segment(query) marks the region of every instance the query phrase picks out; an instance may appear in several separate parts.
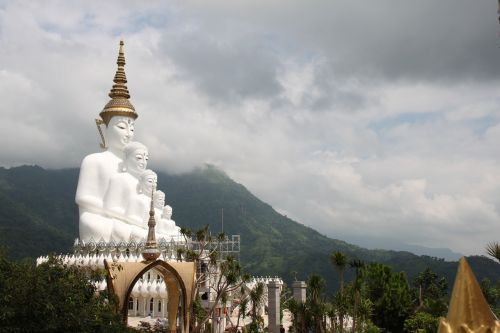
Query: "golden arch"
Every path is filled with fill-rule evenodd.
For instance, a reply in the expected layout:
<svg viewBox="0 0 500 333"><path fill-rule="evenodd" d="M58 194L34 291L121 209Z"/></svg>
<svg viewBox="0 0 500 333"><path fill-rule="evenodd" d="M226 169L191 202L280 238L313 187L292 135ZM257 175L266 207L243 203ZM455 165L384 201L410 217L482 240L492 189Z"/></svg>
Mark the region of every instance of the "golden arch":
<svg viewBox="0 0 500 333"><path fill-rule="evenodd" d="M182 332L189 332L189 317L191 305L192 295L194 288L196 270L194 262L167 262L162 260L158 260L151 262L117 262L109 263L105 260L105 268L108 272L107 283L110 292L116 295L118 299L118 306L123 316L124 321L127 322L127 301L135 284L144 273L154 268L162 275L167 286L169 296L169 300L167 309L169 320L169 328L171 332L176 332L176 319L179 302L179 297L182 297L182 307L181 311L183 319L181 324ZM179 296L179 288L181 292Z"/></svg>

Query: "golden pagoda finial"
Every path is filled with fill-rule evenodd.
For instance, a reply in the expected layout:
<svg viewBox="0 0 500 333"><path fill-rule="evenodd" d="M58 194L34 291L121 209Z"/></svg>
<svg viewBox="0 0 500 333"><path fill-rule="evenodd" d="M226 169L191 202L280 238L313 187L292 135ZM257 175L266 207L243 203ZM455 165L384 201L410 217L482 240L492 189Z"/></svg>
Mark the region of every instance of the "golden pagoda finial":
<svg viewBox="0 0 500 333"><path fill-rule="evenodd" d="M481 333L485 332L500 333L500 322L496 319L489 306L473 273L471 268L464 257L459 260L459 265L450 301L448 313L446 319L442 318L439 326L438 333L453 333L458 332Z"/></svg>
<svg viewBox="0 0 500 333"><path fill-rule="evenodd" d="M124 68L125 64L124 47L123 49L124 44L123 40L120 40L119 55L118 53L117 63L118 67L113 80L114 84L111 89L109 95L111 99L100 113L103 123L107 126L111 117L119 115L120 116L126 116L135 119L138 117L134 107L129 101L130 95L126 84L127 82L126 76ZM95 121L99 123L99 120Z"/></svg>
<svg viewBox="0 0 500 333"><path fill-rule="evenodd" d="M155 215L154 206L154 198L155 186L152 187L151 198L149 215L148 226L148 234L146 243L145 248L142 253L143 258L148 261L156 260L160 255L157 245L155 235L155 228L156 224L154 216Z"/></svg>

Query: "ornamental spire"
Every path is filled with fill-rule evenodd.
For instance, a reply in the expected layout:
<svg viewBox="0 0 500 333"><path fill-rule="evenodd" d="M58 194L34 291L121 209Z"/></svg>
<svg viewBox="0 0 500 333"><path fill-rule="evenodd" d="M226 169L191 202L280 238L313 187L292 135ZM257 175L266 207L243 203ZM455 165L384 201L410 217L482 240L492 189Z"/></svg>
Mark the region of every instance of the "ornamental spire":
<svg viewBox="0 0 500 333"><path fill-rule="evenodd" d="M151 199L148 224L148 234L147 241L145 245L145 248L142 253L143 258L148 261L156 260L160 255L157 245L155 237L155 226L156 224L154 216L155 215L154 206L154 194L155 188L153 185L151 195Z"/></svg>
<svg viewBox="0 0 500 333"><path fill-rule="evenodd" d="M459 260L459 265L451 297L448 312L446 319L442 318L439 325L438 333L471 332L500 332L500 323L493 314L484 296L471 268L464 256Z"/></svg>
<svg viewBox="0 0 500 333"><path fill-rule="evenodd" d="M101 118L107 126L112 116L126 116L135 119L138 117L134 107L129 101L130 95L126 84L127 82L126 76L124 68L125 64L124 47L123 49L124 43L122 39L120 42L119 52L117 62L118 67L113 80L114 84L111 89L109 95L111 99L100 113Z"/></svg>

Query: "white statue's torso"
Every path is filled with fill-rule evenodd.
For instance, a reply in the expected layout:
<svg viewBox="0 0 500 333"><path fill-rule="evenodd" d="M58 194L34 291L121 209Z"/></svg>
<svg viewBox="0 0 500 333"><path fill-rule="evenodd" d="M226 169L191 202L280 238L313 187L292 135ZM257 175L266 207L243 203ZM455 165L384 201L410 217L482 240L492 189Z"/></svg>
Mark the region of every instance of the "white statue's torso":
<svg viewBox="0 0 500 333"><path fill-rule="evenodd" d="M112 177L118 174L120 164L122 163L122 159L107 150L103 152L91 154L85 157L81 165L75 200L79 207L81 213L87 211L95 213L102 213L103 209L103 200L109 184Z"/></svg>
<svg viewBox="0 0 500 333"><path fill-rule="evenodd" d="M150 200L150 196L140 193L130 196L125 213L127 217L127 221L131 224L138 226L142 228L148 228L147 223L149 219Z"/></svg>
<svg viewBox="0 0 500 333"><path fill-rule="evenodd" d="M104 197L103 207L106 215L120 219L125 220L127 219L126 210L127 205L130 201L130 197L136 193L139 184L139 180L136 177L126 172L115 174L110 180L108 188Z"/></svg>

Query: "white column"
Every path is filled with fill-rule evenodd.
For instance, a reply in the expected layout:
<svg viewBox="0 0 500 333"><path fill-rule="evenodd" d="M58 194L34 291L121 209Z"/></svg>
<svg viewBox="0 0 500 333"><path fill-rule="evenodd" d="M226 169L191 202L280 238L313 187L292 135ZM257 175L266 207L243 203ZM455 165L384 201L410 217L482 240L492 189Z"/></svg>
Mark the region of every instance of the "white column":
<svg viewBox="0 0 500 333"><path fill-rule="evenodd" d="M296 301L303 303L305 303L306 299L306 290L307 286L305 282L303 281L294 281L292 284L293 292L293 296Z"/></svg>
<svg viewBox="0 0 500 333"><path fill-rule="evenodd" d="M267 285L268 289L268 327L269 333L279 333L280 317L280 284L272 279Z"/></svg>

